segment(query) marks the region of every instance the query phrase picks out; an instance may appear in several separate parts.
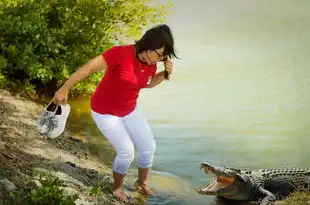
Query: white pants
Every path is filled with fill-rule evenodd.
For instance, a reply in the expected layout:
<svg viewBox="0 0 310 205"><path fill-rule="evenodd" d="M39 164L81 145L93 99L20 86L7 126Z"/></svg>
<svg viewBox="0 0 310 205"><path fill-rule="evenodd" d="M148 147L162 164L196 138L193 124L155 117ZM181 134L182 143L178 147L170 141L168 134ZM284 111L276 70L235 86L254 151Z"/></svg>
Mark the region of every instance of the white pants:
<svg viewBox="0 0 310 205"><path fill-rule="evenodd" d="M134 158L134 145L137 149L138 153L138 166L142 168L148 168L152 166L154 153L156 149L156 143L152 132L149 126L147 121L140 111L136 108L133 112L123 117L120 117L107 114L102 115L93 111L91 111L92 116L97 126L101 132L110 142L114 147L116 149L117 155L114 162L113 170L118 173L125 174L130 166Z"/></svg>

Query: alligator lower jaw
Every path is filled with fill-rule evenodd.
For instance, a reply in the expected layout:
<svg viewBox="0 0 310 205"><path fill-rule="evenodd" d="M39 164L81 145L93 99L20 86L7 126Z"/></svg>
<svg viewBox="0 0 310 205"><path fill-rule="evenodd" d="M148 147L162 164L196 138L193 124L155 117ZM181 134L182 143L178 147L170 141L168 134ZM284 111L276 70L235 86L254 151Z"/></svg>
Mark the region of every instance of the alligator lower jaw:
<svg viewBox="0 0 310 205"><path fill-rule="evenodd" d="M216 195L216 192L213 192L205 190L205 188L200 188L196 191L200 194L203 195Z"/></svg>
<svg viewBox="0 0 310 205"><path fill-rule="evenodd" d="M216 181L214 181L208 185L204 187L202 187L198 189L198 193L205 195L216 195L217 191L221 189L225 188L230 185L228 185L224 183L219 182L215 180Z"/></svg>
<svg viewBox="0 0 310 205"><path fill-rule="evenodd" d="M215 181L214 182L204 187L199 188L198 191L200 194L207 195L215 195L216 193L220 188L220 184Z"/></svg>

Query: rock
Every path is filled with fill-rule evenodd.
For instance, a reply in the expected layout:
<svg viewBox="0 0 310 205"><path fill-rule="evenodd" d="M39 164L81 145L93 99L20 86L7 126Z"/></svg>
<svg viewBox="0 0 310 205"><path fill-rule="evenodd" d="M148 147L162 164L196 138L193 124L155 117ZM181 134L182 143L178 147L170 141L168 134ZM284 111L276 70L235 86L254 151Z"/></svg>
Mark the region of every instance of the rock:
<svg viewBox="0 0 310 205"><path fill-rule="evenodd" d="M33 180L29 182L26 184L26 186L27 188L32 189L36 189L42 186L42 184L37 180Z"/></svg>
<svg viewBox="0 0 310 205"><path fill-rule="evenodd" d="M81 143L83 143L83 141L77 138L70 136L69 135L69 139L76 142Z"/></svg>
<svg viewBox="0 0 310 205"><path fill-rule="evenodd" d="M76 164L73 163L68 161L69 162L65 162L68 164L73 167L76 167Z"/></svg>
<svg viewBox="0 0 310 205"><path fill-rule="evenodd" d="M78 192L76 189L69 187L62 187L67 194L68 195L72 195L79 194L79 190Z"/></svg>
<svg viewBox="0 0 310 205"><path fill-rule="evenodd" d="M94 205L94 203L87 201L85 200L87 199L82 199L80 198L75 201L75 205Z"/></svg>
<svg viewBox="0 0 310 205"><path fill-rule="evenodd" d="M4 186L5 190L8 192L16 190L17 188L14 183L13 183L7 179L5 178L4 178L0 180L0 187L1 185Z"/></svg>
<svg viewBox="0 0 310 205"><path fill-rule="evenodd" d="M285 205L286 204L285 201L277 201L276 200L275 205Z"/></svg>

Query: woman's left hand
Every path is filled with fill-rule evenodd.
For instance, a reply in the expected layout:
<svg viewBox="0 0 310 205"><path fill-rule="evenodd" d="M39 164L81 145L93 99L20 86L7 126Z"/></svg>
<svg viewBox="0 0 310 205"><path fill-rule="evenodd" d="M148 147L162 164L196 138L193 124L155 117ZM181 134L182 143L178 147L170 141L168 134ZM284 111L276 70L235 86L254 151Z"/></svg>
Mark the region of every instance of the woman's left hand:
<svg viewBox="0 0 310 205"><path fill-rule="evenodd" d="M169 59L167 59L164 63L165 70L168 72L168 80L172 79L171 78L171 76L173 69L173 62Z"/></svg>

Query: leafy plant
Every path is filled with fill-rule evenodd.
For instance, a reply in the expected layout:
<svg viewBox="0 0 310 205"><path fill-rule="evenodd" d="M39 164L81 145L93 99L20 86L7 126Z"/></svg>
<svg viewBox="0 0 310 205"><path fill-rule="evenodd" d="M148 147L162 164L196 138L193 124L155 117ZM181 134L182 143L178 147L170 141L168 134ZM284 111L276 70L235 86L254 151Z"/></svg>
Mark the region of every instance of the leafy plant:
<svg viewBox="0 0 310 205"><path fill-rule="evenodd" d="M42 186L36 189L26 190L20 190L16 192L11 192L10 195L11 197L10 204L19 205L43 205L47 204L52 205L74 205L76 200L78 199L78 195L67 195L62 187L64 186L64 183L57 177L51 174L43 173L39 173L39 181L41 182Z"/></svg>
<svg viewBox="0 0 310 205"><path fill-rule="evenodd" d="M163 22L166 16L169 5L162 5L153 3L149 0L65 0L1 0L0 6L0 75L5 76L7 80L11 83L23 86L27 85L27 92L34 89L44 92L49 90L53 91L60 85L80 66L84 64L89 60L113 45L121 44L128 39L135 39L139 37L144 29L150 24ZM103 73L96 73L75 87L74 91L79 93L90 92L102 77Z"/></svg>

